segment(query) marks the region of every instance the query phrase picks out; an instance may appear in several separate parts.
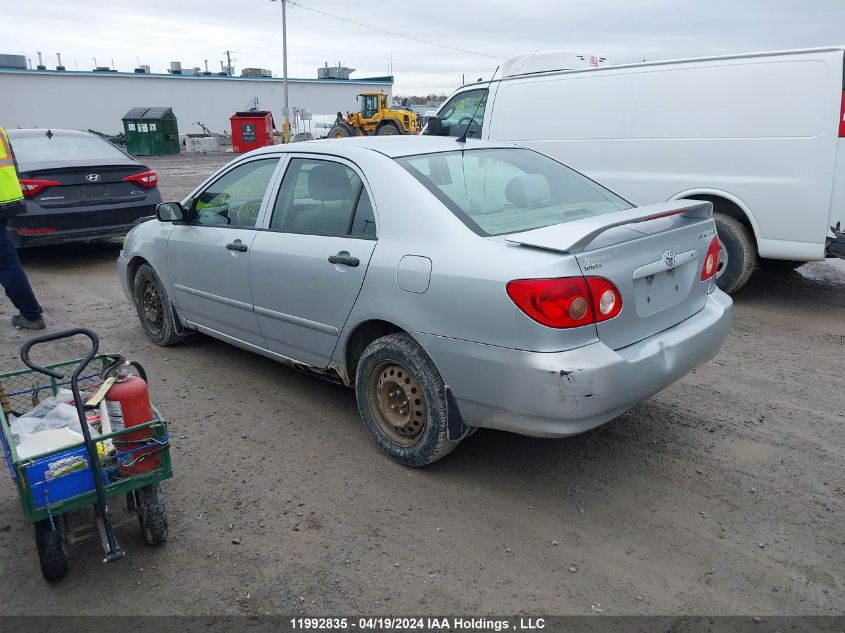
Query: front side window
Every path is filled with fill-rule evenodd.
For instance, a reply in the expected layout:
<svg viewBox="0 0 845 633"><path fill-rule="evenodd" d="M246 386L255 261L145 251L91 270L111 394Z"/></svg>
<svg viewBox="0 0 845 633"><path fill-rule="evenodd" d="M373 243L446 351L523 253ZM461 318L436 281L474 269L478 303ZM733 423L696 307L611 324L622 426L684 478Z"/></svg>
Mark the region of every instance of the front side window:
<svg viewBox="0 0 845 633"><path fill-rule="evenodd" d="M458 94L442 108L438 116L441 121L441 136L459 137L468 129L467 138L480 138L482 129L488 90L485 88L468 91Z"/></svg>
<svg viewBox="0 0 845 633"><path fill-rule="evenodd" d="M293 158L288 165L274 208L269 228L284 232L303 233L313 235L375 237L375 220L370 199L359 175L351 168L340 163L316 159Z"/></svg>
<svg viewBox="0 0 845 633"><path fill-rule="evenodd" d="M245 228L255 228L261 204L279 161L278 157L247 162L235 168L216 181L194 199L189 220L189 224L202 225L230 226Z"/></svg>
<svg viewBox="0 0 845 633"><path fill-rule="evenodd" d="M614 212L633 207L630 203L596 183L546 156L529 149L484 149L446 152L401 158L396 160L475 232L481 235L504 235Z"/></svg>

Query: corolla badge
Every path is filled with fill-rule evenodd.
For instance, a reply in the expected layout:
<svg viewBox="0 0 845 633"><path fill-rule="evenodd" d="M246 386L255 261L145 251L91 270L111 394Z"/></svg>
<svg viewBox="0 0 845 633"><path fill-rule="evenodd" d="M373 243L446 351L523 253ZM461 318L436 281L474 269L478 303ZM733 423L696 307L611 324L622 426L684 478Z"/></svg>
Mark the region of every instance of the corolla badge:
<svg viewBox="0 0 845 633"><path fill-rule="evenodd" d="M672 250L666 250L662 255L663 260L669 268L675 268L676 253Z"/></svg>
<svg viewBox="0 0 845 633"><path fill-rule="evenodd" d="M85 177L86 181L91 182L96 182L100 181L101 176L98 174L92 174L94 173L90 174Z"/></svg>

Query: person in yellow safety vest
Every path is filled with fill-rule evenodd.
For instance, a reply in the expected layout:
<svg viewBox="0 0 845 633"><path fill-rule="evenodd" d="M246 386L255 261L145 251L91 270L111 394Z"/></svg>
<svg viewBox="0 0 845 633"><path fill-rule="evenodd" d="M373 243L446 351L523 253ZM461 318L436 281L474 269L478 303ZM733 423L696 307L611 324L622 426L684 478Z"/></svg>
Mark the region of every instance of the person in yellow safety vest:
<svg viewBox="0 0 845 633"><path fill-rule="evenodd" d="M18 257L17 252L8 235L6 226L8 218L26 212L26 206L18 178L15 157L5 130L0 126L0 284L19 313L11 318L15 328L37 330L44 329L43 311L34 294Z"/></svg>

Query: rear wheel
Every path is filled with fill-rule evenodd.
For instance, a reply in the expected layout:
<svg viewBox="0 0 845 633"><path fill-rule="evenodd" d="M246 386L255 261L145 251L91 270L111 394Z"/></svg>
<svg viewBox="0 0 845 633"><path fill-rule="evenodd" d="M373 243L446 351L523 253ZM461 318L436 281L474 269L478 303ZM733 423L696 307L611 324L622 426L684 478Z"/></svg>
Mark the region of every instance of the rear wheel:
<svg viewBox="0 0 845 633"><path fill-rule="evenodd" d="M344 125L336 124L330 129L329 134L329 138L343 138L350 137L354 135L352 131L348 126Z"/></svg>
<svg viewBox="0 0 845 633"><path fill-rule="evenodd" d="M137 311L142 328L149 339L157 345L164 346L172 345L190 338L190 334L179 334L176 329L176 318L172 304L160 280L152 267L148 264L143 264L138 269L134 277L133 292Z"/></svg>
<svg viewBox="0 0 845 633"><path fill-rule="evenodd" d="M57 525L52 524L50 520L44 520L35 524L35 530L36 548L43 577L49 582L56 582L60 580L67 574L68 564L61 532Z"/></svg>
<svg viewBox="0 0 845 633"><path fill-rule="evenodd" d="M400 130L396 125L392 124L385 124L378 129L376 133L377 136L392 135L397 135L401 134Z"/></svg>
<svg viewBox="0 0 845 633"><path fill-rule="evenodd" d="M752 274L757 258L757 251L751 233L747 227L734 218L720 213L715 213L714 217L720 243L720 263L716 279L718 287L728 293L733 293L744 285Z"/></svg>
<svg viewBox="0 0 845 633"><path fill-rule="evenodd" d="M454 449L460 441L448 440L448 410L445 385L432 361L416 341L406 333L393 333L378 339L365 349L358 363L356 374L356 395L359 409L365 428L381 451L400 464L413 467L425 466L443 457Z"/></svg>

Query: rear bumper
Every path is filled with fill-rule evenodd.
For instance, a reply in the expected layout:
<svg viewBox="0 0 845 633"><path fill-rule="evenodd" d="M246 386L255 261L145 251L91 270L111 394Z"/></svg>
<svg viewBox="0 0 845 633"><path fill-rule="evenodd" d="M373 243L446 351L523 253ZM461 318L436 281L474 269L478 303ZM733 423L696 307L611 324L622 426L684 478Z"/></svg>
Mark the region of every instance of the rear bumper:
<svg viewBox="0 0 845 633"><path fill-rule="evenodd" d="M18 248L70 242L88 241L124 236L140 218L154 216L156 206L160 200L160 194L155 190L150 192L142 203L101 205L68 208L45 209L28 200L26 213L7 218L7 230L11 241Z"/></svg>
<svg viewBox="0 0 845 633"><path fill-rule="evenodd" d="M717 289L709 296L704 308L695 315L658 334L619 350L613 350L599 342L566 352L542 353L509 349L423 334L414 335L430 355L453 393L466 425L500 429L533 436L560 437L581 433L613 419L679 379L717 353L728 335L732 310L732 300Z"/></svg>

